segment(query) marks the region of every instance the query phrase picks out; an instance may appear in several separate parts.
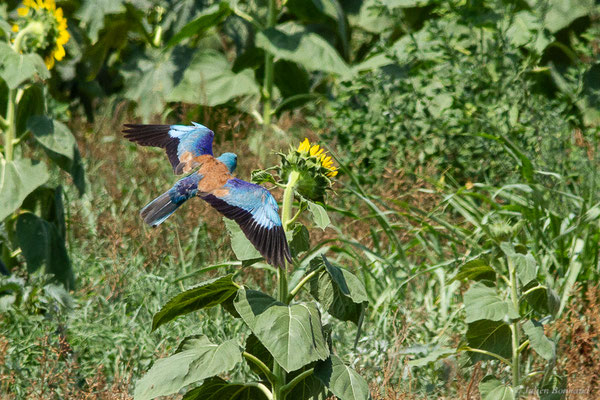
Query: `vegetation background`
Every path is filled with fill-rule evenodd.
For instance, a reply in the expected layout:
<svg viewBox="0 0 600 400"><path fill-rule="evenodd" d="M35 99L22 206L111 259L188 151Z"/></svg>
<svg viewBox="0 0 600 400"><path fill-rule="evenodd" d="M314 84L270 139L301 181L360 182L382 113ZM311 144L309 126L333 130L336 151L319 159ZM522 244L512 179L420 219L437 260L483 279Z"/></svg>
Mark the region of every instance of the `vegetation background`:
<svg viewBox="0 0 600 400"><path fill-rule="evenodd" d="M0 4L0 125L3 131L0 176L0 246L0 399L130 399L136 382L158 358L171 354L185 335L202 334L218 342L239 336L243 325L219 307L178 318L165 330L151 331L152 317L173 295L222 271L235 273L244 285L271 291L277 286L263 263L240 267L220 216L200 201L187 205L156 230L143 226L138 210L173 184L172 173L162 151L136 147L121 138L122 123L202 123L215 131L216 150L239 154L238 176L250 181L252 172L279 164L278 155L306 137L330 150L341 170L324 204L330 221L321 229L309 218L310 244L300 256L299 270L306 271L311 259L321 253L361 278L370 302L361 325L334 320L322 309L340 356L367 379L374 399L419 399L600 398L600 291L599 280L600 200L598 169L600 122L600 4L593 0L350 0L178 1L156 0L56 0L69 27L64 57L58 57L60 27L53 42L14 42L34 11L50 1L24 2L31 14L21 15L21 2L9 0ZM234 379L253 372L241 366L226 377ZM271 190L280 201L281 189Z"/></svg>

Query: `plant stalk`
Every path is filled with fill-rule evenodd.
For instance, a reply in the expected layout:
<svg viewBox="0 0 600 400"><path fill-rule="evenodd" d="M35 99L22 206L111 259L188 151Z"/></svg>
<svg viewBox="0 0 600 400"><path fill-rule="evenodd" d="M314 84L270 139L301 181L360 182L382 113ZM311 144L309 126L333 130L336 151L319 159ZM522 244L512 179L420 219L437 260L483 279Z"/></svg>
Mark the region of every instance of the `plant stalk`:
<svg viewBox="0 0 600 400"><path fill-rule="evenodd" d="M519 356L520 352L520 338L518 321L514 321L510 326L512 339L512 384L515 395L515 398L519 398L520 374L520 360ZM516 273L516 269L514 263L508 258L509 279L511 291L511 298L514 308L518 313L519 307L518 284Z"/></svg>
<svg viewBox="0 0 600 400"><path fill-rule="evenodd" d="M263 124L265 133L270 128L272 109L272 97L274 73L273 55L267 51L265 51L265 71L263 91L264 104L263 109ZM276 0L269 0L267 22L266 27L267 29L275 25L277 12Z"/></svg>
<svg viewBox="0 0 600 400"><path fill-rule="evenodd" d="M7 127L6 128L4 140L4 148L5 158L7 162L11 162L13 159L15 138L16 136L16 89L9 89L8 96L6 123ZM18 33L12 46L14 50L17 54L20 54L22 47L23 40L28 34L33 33L38 35L43 34L44 28L42 23L37 21L30 23Z"/></svg>
<svg viewBox="0 0 600 400"><path fill-rule="evenodd" d="M14 139L16 134L15 102L15 89L10 89L8 93L7 116L6 120L8 125L5 131L4 144L4 148L5 158L7 162L11 162L13 159Z"/></svg>
<svg viewBox="0 0 600 400"><path fill-rule="evenodd" d="M292 218L292 213L294 194L294 189L298 181L300 174L296 171L292 171L289 177L284 191L282 209L282 225L285 232L287 232L289 223ZM282 390L286 384L286 371L276 362L274 362L273 373L276 381L273 388L273 400L285 400L286 392ZM278 269L278 300L285 304L289 303L288 297L287 266L286 267Z"/></svg>

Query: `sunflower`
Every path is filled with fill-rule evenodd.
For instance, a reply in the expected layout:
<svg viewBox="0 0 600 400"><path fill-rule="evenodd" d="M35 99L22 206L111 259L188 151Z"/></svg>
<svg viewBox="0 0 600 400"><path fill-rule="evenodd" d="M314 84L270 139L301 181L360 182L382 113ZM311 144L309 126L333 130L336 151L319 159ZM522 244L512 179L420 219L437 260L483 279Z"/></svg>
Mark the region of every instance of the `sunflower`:
<svg viewBox="0 0 600 400"><path fill-rule="evenodd" d="M282 182L288 182L291 176L295 184L295 189L296 193L305 198L312 201L324 201L327 189L331 189L333 183L331 179L338 174L338 169L334 166L332 158L317 144L311 144L308 139L304 139L297 148L291 148L288 154L280 154L282 161L278 171Z"/></svg>
<svg viewBox="0 0 600 400"><path fill-rule="evenodd" d="M70 35L67 30L67 19L64 17L62 9L56 7L55 0L24 0L22 6L17 9L21 24L14 24L12 28L13 32L18 32L21 25L24 26L32 22L41 22L44 27L44 31L43 35L27 38L27 50L38 52L43 57L48 70L54 66L55 62L63 59L65 55L64 45L68 42Z"/></svg>
<svg viewBox="0 0 600 400"><path fill-rule="evenodd" d="M327 169L326 176L331 177L335 177L338 173L337 168L333 165L333 161L331 156L327 156L326 152L317 144L311 145L307 137L303 142L299 144L297 151L305 155L309 155L311 157L315 157L322 167Z"/></svg>

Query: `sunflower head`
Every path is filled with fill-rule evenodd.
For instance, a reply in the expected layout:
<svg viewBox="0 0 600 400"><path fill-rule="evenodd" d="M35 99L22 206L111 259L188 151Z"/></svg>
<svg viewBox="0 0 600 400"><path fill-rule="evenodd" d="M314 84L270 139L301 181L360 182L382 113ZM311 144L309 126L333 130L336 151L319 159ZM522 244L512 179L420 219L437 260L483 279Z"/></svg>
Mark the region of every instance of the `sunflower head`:
<svg viewBox="0 0 600 400"><path fill-rule="evenodd" d="M334 165L331 157L317 144L311 144L308 139L304 139L296 149L291 148L288 154L280 154L282 159L279 174L283 182L286 182L292 171L298 172L299 176L296 186L296 192L307 199L314 201L323 201L327 189L331 188L333 182L331 179L337 175L338 171Z"/></svg>
<svg viewBox="0 0 600 400"><path fill-rule="evenodd" d="M63 59L65 55L64 45L68 42L70 36L67 30L67 20L64 18L62 9L56 7L55 0L23 0L22 6L17 9L18 18L12 27L13 32L18 32L24 29L31 24L37 24L42 26L42 32L36 32L39 34L33 34L27 35L24 40L24 44L21 50L25 52L36 52L42 56L48 69L50 69L54 66L55 62Z"/></svg>

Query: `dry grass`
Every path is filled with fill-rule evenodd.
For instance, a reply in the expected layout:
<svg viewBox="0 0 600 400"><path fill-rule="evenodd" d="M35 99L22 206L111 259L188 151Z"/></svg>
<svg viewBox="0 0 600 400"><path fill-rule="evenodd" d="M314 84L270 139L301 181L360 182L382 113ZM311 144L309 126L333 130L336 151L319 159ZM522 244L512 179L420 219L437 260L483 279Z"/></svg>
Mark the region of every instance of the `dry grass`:
<svg viewBox="0 0 600 400"><path fill-rule="evenodd" d="M600 399L600 285L588 287L584 294L579 289L573 297L573 301L564 315L557 323L557 328L561 338L558 345L558 355L557 369L559 373L567 378L567 398L576 399Z"/></svg>
<svg viewBox="0 0 600 400"><path fill-rule="evenodd" d="M64 334L50 336L46 336L29 350L39 354L36 360L39 366L39 376L32 376L26 390L25 398L32 400L64 399L73 400L128 400L133 398L129 395L130 378L114 376L109 384L106 378L102 364L98 366L96 372L93 376L83 378L79 372L79 366ZM0 400L15 400L19 398L16 393L15 380L16 371L4 368L4 363L9 346L7 338L0 337Z"/></svg>

